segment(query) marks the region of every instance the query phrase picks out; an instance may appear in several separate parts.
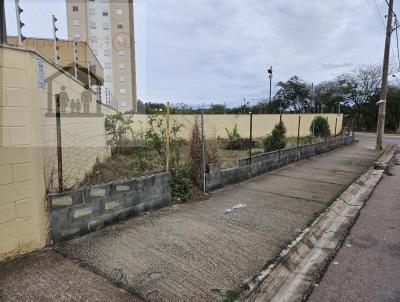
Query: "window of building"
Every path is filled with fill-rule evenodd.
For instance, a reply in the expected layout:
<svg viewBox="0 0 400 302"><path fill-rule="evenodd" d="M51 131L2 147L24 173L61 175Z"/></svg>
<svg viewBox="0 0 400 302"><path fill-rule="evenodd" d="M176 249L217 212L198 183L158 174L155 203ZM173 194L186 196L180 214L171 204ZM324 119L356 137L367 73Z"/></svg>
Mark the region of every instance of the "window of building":
<svg viewBox="0 0 400 302"><path fill-rule="evenodd" d="M121 23L117 23L117 29L121 29L122 31L123 27L123 24Z"/></svg>
<svg viewBox="0 0 400 302"><path fill-rule="evenodd" d="M73 25L76 26L80 26L80 20L78 19L74 19L73 21Z"/></svg>
<svg viewBox="0 0 400 302"><path fill-rule="evenodd" d="M119 94L125 94L126 93L126 89L124 88L120 88L119 92L121 93Z"/></svg>
<svg viewBox="0 0 400 302"><path fill-rule="evenodd" d="M124 56L125 53L124 50L118 50L118 56Z"/></svg>
<svg viewBox="0 0 400 302"><path fill-rule="evenodd" d="M77 6L73 6L72 8L74 12L78 12L79 11L79 7Z"/></svg>
<svg viewBox="0 0 400 302"><path fill-rule="evenodd" d="M104 56L110 56L111 54L111 50L104 50Z"/></svg>
<svg viewBox="0 0 400 302"><path fill-rule="evenodd" d="M109 30L109 23L103 23L103 30Z"/></svg>
<svg viewBox="0 0 400 302"><path fill-rule="evenodd" d="M105 78L106 83L107 82L111 82L112 80L111 76L109 75L108 74Z"/></svg>
<svg viewBox="0 0 400 302"><path fill-rule="evenodd" d="M93 43L97 43L97 36L90 36L89 39L90 42Z"/></svg>
<svg viewBox="0 0 400 302"><path fill-rule="evenodd" d="M90 29L96 29L96 22L89 22L89 25Z"/></svg>
<svg viewBox="0 0 400 302"><path fill-rule="evenodd" d="M125 76L119 76L119 81L121 82L125 82Z"/></svg>
<svg viewBox="0 0 400 302"><path fill-rule="evenodd" d="M123 43L124 41L124 37L122 36L117 36L117 40L119 43Z"/></svg>
<svg viewBox="0 0 400 302"><path fill-rule="evenodd" d="M77 34L74 34L74 39L79 40L80 40L81 36L79 33L75 33Z"/></svg>
<svg viewBox="0 0 400 302"><path fill-rule="evenodd" d="M95 0L88 0L91 2L95 2Z"/></svg>
<svg viewBox="0 0 400 302"><path fill-rule="evenodd" d="M127 103L124 101L120 101L120 106L123 107L127 107Z"/></svg>
<svg viewBox="0 0 400 302"><path fill-rule="evenodd" d="M102 15L106 17L107 15L108 17L108 11L104 10L102 13Z"/></svg>
<svg viewBox="0 0 400 302"><path fill-rule="evenodd" d="M116 15L122 16L123 14L123 10L121 8L117 8L119 9L116 9Z"/></svg>
<svg viewBox="0 0 400 302"><path fill-rule="evenodd" d="M89 8L89 15L94 16L96 15L96 9L94 8Z"/></svg>
<svg viewBox="0 0 400 302"><path fill-rule="evenodd" d="M111 63L105 63L105 69L111 69Z"/></svg>
<svg viewBox="0 0 400 302"><path fill-rule="evenodd" d="M125 63L119 63L118 65L120 69L124 69L125 67Z"/></svg>

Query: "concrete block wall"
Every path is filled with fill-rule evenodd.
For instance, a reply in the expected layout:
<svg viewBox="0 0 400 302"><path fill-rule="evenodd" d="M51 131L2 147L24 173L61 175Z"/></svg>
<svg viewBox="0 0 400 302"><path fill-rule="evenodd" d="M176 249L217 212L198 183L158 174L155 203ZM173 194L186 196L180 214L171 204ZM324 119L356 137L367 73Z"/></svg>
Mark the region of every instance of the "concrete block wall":
<svg viewBox="0 0 400 302"><path fill-rule="evenodd" d="M90 105L90 112L97 112L99 105L103 113L114 113L109 108L97 103L94 94L86 89L81 83L55 66L37 53L20 47L12 47L1 44L0 49L0 261L44 247L47 239L47 225L46 190L57 186L56 136L54 111L55 94L64 89L72 99L79 99L83 92L92 94L92 101ZM97 159L101 160L110 154L110 149L106 144L103 115L85 117L62 117L64 165L64 176L67 186L83 178L91 169ZM38 59L44 64L44 78L48 79L43 86L39 84ZM53 110L49 109L51 102Z"/></svg>
<svg viewBox="0 0 400 302"><path fill-rule="evenodd" d="M35 91L29 83L36 77L35 70L26 70L30 63L29 58L22 52L10 54L0 47L0 261L7 258L32 251L45 245L46 235L45 204L43 200L45 190L41 150L37 146L37 141L41 139L40 132L35 130L40 129L39 114L39 107L32 99L35 95Z"/></svg>
<svg viewBox="0 0 400 302"><path fill-rule="evenodd" d="M266 172L274 170L294 162L306 159L341 147L341 146L348 145L354 142L354 135L342 138L316 144L308 145L261 154L250 158L239 159L236 167L228 169L220 170L220 165L217 163L209 164L206 176L206 185L207 191L223 187L230 184L234 184L251 178Z"/></svg>
<svg viewBox="0 0 400 302"><path fill-rule="evenodd" d="M87 187L80 190L48 195L50 213L49 221L51 241L58 242L72 238L101 228L127 217L141 214L146 211L157 209L169 205L171 200L170 173L159 174L122 181L112 182L106 184Z"/></svg>

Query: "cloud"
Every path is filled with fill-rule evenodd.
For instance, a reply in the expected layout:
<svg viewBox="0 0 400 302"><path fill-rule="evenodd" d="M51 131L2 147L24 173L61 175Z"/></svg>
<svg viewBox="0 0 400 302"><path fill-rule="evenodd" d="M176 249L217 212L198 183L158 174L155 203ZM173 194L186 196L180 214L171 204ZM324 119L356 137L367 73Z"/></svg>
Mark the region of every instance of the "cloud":
<svg viewBox="0 0 400 302"><path fill-rule="evenodd" d="M146 87L140 86L139 94L150 100L165 98L182 101L199 98L207 102L224 100L226 96L237 96L237 100L250 96L263 96L269 91L267 80L267 69L270 64L274 67L274 84L297 74L307 81L318 82L332 78L334 70L360 64L376 63L381 60L383 32L378 22L363 0L346 1L342 0L333 1L289 0L285 2L279 1L251 0L167 0L163 1L147 0L145 5L147 14L145 42L146 61L138 63L146 73ZM136 44L139 49L144 46Z"/></svg>
<svg viewBox="0 0 400 302"><path fill-rule="evenodd" d="M354 65L354 63L348 63L344 62L346 63L330 63L320 64L321 68L326 69L333 69L346 68L353 67Z"/></svg>
<svg viewBox="0 0 400 302"><path fill-rule="evenodd" d="M277 81L284 81L294 75L300 76L307 81L316 83L333 78L338 70L361 64L380 63L383 52L383 40L385 30L375 17L364 0L337 0L333 1L291 0L284 1L274 0L135 0L135 12L138 95L144 101L200 102L223 102L231 99L237 102L244 98L262 97L269 93L267 70L270 65L274 67L273 90ZM41 36L51 36L50 19L51 12L61 17L59 24L62 36L66 36L65 5L64 0L46 1L33 1L28 5L23 19L27 25L25 31L28 35ZM10 0L6 0L9 16L15 15ZM387 9L385 1L378 2L382 13ZM9 28L13 30L14 19L8 18ZM46 18L37 18L39 11L43 12Z"/></svg>

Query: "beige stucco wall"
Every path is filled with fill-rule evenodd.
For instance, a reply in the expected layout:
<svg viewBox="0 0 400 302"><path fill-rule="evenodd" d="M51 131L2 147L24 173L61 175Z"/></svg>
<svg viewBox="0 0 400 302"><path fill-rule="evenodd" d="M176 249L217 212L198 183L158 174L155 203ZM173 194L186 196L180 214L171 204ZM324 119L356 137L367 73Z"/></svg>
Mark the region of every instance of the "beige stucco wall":
<svg viewBox="0 0 400 302"><path fill-rule="evenodd" d="M82 84L47 61L34 52L14 47L0 47L0 210L0 260L37 249L45 245L47 230L45 194L51 183L51 178L56 179L52 186L57 186L57 173L50 173L53 169L57 170L55 117L55 94L60 92L63 85L70 99L81 99L83 92L91 94L93 100L89 104L91 113L95 113L99 107L110 114L112 110L98 104L93 93L86 90ZM64 176L67 186L80 179L91 169L97 158L102 159L110 155L110 150L105 141L104 116L100 115L70 117L68 108L62 118ZM38 87L37 58L43 60L46 79L53 74L52 85L47 84L44 89Z"/></svg>
<svg viewBox="0 0 400 302"><path fill-rule="evenodd" d="M216 137L227 138L226 128L230 131L237 125L238 131L242 137L249 137L250 127L250 115L204 115L205 127L205 133L207 137L212 138L218 138ZM316 114L283 114L282 119L287 129L287 137L297 137L299 117L301 115L300 132L300 136L303 137L310 134L310 126ZM270 133L275 125L279 122L280 115L253 115L253 138L263 137ZM182 125L181 137L186 139L190 137L192 128L197 115L171 115L171 123L175 122ZM319 114L327 119L329 123L332 134L334 134L336 121L337 119L337 133L340 133L342 127L343 115L333 114ZM136 115L132 118L134 122L133 127L136 133L147 129L148 125L148 115ZM198 120L200 123L200 116Z"/></svg>

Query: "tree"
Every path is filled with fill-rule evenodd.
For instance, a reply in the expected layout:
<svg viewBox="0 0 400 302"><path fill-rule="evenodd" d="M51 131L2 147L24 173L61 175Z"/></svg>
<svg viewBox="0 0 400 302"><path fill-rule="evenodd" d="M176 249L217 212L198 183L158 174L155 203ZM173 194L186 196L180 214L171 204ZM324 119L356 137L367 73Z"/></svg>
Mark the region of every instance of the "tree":
<svg viewBox="0 0 400 302"><path fill-rule="evenodd" d="M339 82L335 80L326 81L316 85L314 90L315 106L317 112L329 112L333 109L337 108L339 103L344 103L345 99Z"/></svg>
<svg viewBox="0 0 400 302"><path fill-rule="evenodd" d="M344 100L345 104L355 107L354 114L359 128L363 123L367 130L371 130L375 122L371 122L368 118L368 112L366 104L377 94L381 82L382 70L380 65L362 65L349 72L341 75L336 78L339 85L341 94Z"/></svg>
<svg viewBox="0 0 400 302"><path fill-rule="evenodd" d="M212 104L210 108L207 111L207 113L214 114L222 114L226 113L226 105L222 104Z"/></svg>
<svg viewBox="0 0 400 302"><path fill-rule="evenodd" d="M324 137L329 137L331 133L329 124L327 119L321 116L317 116L313 121L311 124L310 128L310 132L314 134L315 137L321 137L326 138Z"/></svg>
<svg viewBox="0 0 400 302"><path fill-rule="evenodd" d="M286 127L285 127L283 122L279 122L274 128L271 133L272 134L268 135L264 141L264 146L265 152L269 152L277 150L284 149L286 145Z"/></svg>
<svg viewBox="0 0 400 302"><path fill-rule="evenodd" d="M311 95L310 93L311 89L311 85L306 82L302 80L297 76L293 76L286 82L279 82L276 86L280 87L274 98L275 100L279 101L283 109L288 109L300 112L301 111L308 111L312 107L311 100Z"/></svg>

